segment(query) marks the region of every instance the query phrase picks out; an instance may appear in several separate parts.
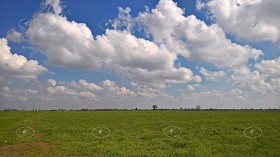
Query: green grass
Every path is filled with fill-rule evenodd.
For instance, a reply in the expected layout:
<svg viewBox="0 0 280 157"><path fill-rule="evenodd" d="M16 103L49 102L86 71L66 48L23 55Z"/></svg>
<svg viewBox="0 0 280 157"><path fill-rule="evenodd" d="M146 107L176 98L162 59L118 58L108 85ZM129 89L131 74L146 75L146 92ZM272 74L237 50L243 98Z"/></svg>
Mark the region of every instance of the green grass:
<svg viewBox="0 0 280 157"><path fill-rule="evenodd" d="M96 112L92 111L78 112L65 112L0 112L0 156L2 151L6 151L3 156L13 156L14 152L7 152L7 147L14 147L17 149L19 144L25 143L40 142L46 143L49 146L48 151L44 151L38 147L25 150L18 150L17 156L117 156L125 157L126 156L170 156L227 157L275 157L280 156L280 111L106 111ZM18 128L27 126L32 127L36 132L32 138L20 138L15 133ZM181 128L182 132L179 137L166 137L162 131L168 126L177 126ZM257 138L246 138L243 133L244 129L255 126L262 130L262 135ZM92 135L92 130L96 127L106 127L111 131L109 136L103 139L97 138Z"/></svg>

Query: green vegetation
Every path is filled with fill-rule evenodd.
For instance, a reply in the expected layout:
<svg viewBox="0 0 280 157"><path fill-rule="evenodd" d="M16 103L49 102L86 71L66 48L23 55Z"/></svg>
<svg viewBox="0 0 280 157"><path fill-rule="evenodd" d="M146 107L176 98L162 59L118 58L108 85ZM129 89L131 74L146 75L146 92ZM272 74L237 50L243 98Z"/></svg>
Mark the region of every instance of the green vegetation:
<svg viewBox="0 0 280 157"><path fill-rule="evenodd" d="M273 157L280 156L280 115L279 111L99 111L101 112L89 111L84 112L80 111L48 112L43 111L37 112L24 112L0 112L0 156L92 156L97 157L102 156L119 156L123 157L127 156L131 157L136 156L189 156L208 157L212 156L219 157L257 157ZM31 127L36 131L33 137L29 138L21 138L17 136L16 131L22 127ZM262 131L262 135L257 138L247 138L242 132L249 127L259 127ZM97 138L92 135L92 130L97 127L105 127L110 129L110 135L104 138ZM178 126L182 131L178 137L168 137L164 135L163 130L169 126Z"/></svg>

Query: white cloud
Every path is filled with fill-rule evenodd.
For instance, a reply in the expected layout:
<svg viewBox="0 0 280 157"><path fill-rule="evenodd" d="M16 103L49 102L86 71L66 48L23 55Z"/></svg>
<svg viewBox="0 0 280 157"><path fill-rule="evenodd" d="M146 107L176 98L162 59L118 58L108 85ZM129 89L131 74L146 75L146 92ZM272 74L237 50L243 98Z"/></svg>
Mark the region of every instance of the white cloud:
<svg viewBox="0 0 280 157"><path fill-rule="evenodd" d="M191 100L194 102L201 102L201 104L207 104L211 106L212 105L214 105L210 103L213 103L221 105L221 104L219 103L227 101L226 102L231 104L235 102L242 103L243 103L248 99L246 95L239 89L237 88L236 88L226 91L213 90L209 91L193 92L189 91L186 93L182 93L181 97L183 97L179 99L183 99L186 98ZM220 107L227 107L225 106L230 104L224 104ZM239 104L234 104L237 105Z"/></svg>
<svg viewBox="0 0 280 157"><path fill-rule="evenodd" d="M206 70L205 68L201 67L200 69L200 73L204 75L206 79L207 80L216 81L226 76L226 73L223 71L216 71L218 72L214 71L214 72Z"/></svg>
<svg viewBox="0 0 280 157"><path fill-rule="evenodd" d="M111 97L109 96L116 97L120 97L118 96L125 97L129 97L133 96L132 97L136 96L135 92L134 92L130 90L125 87L119 87L116 83L116 82L109 80L104 80L102 83L102 88L103 86L104 90L103 94L107 96L105 97Z"/></svg>
<svg viewBox="0 0 280 157"><path fill-rule="evenodd" d="M205 7L205 3L202 2L202 0L196 0L196 7L199 11L203 10L201 9Z"/></svg>
<svg viewBox="0 0 280 157"><path fill-rule="evenodd" d="M259 63L255 64L255 68L263 75L265 76L263 77L270 78L276 77L280 78L280 57L277 58L272 60L263 60Z"/></svg>
<svg viewBox="0 0 280 157"><path fill-rule="evenodd" d="M256 66L255 67L259 72L263 79L267 82L271 84L271 87L274 92L280 92L280 57L277 58L272 60L263 60L259 63L254 65Z"/></svg>
<svg viewBox="0 0 280 157"><path fill-rule="evenodd" d="M72 95L76 94L76 92L70 89L65 86L61 86L59 85L57 86L53 86L55 87L51 86L47 87L48 94L53 95Z"/></svg>
<svg viewBox="0 0 280 157"><path fill-rule="evenodd" d="M23 91L23 90L16 89L16 90L8 88L10 87L5 86L6 87L1 87L0 90L0 97L12 100L13 101L26 101L28 100L28 96L32 94L33 90L28 89L28 90Z"/></svg>
<svg viewBox="0 0 280 157"><path fill-rule="evenodd" d="M277 78L271 78L270 80L272 87L276 94L277 92L279 95L280 91L280 78L279 77Z"/></svg>
<svg viewBox="0 0 280 157"><path fill-rule="evenodd" d="M46 0L44 4L43 3L45 9L46 8L50 8L48 9L52 8L54 13L58 15L62 13L62 9L60 0Z"/></svg>
<svg viewBox="0 0 280 157"><path fill-rule="evenodd" d="M233 75L232 73L231 79L235 84L241 88L245 89L247 91L251 91L264 94L264 93L271 92L272 88L271 84L264 79L260 74L258 71L249 71L251 70L247 67L243 66L243 67L234 68L233 71Z"/></svg>
<svg viewBox="0 0 280 157"><path fill-rule="evenodd" d="M201 105L210 106L214 104L230 105L235 108L247 104L255 104L254 100L260 100L265 97L266 99L257 104L272 104L279 101L280 83L279 65L280 59L264 60L250 67L246 67L248 59L258 59L262 52L247 45L242 46L232 42L226 36L225 32L235 34L239 37L252 41L258 40L262 41L266 40L274 42L279 41L279 19L273 23L273 19L278 19L279 8L270 5L278 3L272 0L264 1L251 1L246 4L242 3L215 0L204 3L197 1L197 8L203 11L205 7L211 7L211 11L218 20L217 24L207 25L204 21L197 19L194 15L184 16L184 10L178 7L176 3L171 0L160 0L156 8L151 10L147 9L136 17L130 16L131 8L119 9L118 18L112 21L115 30L107 29L103 35L94 36L86 24L70 21L63 14L60 0L46 0L43 5L45 10L49 7L47 12L36 13L28 24L26 34L31 44L36 46L39 51L47 57L47 63L51 65L69 68L76 68L90 70L112 71L130 79L131 83L129 87L118 85L114 80L105 80L100 83L92 83L82 79L68 82L58 82L52 78L37 86L32 84L33 89L19 89L10 87L8 83L2 84L0 90L1 104L3 98L11 100L24 101L28 104L40 103L65 104L66 109L71 104L90 104L86 106L95 108L99 104L109 104L108 108L119 107L124 103L128 109L131 104L148 104L159 104L162 108L163 104L172 109L171 103L182 105ZM11 53L7 41L3 37L0 41L0 81L4 80L7 76L36 79L39 74L48 70L40 65L37 61L27 60L26 57ZM207 92L207 87L196 83L201 82L201 77L194 74L189 68L175 65L180 54L188 60L199 61L212 64L219 68L227 69L235 88L225 91L211 90ZM167 95L163 88L172 83L185 83L187 82L194 84L187 84L184 90L180 90L181 96ZM204 68L196 68L208 80L218 80L226 76L225 71L209 71ZM21 41L22 35L12 29L7 36L11 41ZM256 13L253 7L260 6L260 2L269 6L262 6L267 13L260 13L258 7ZM149 40L138 37L140 33L135 31L143 31ZM263 18L265 14L272 15L272 20ZM252 92L258 93L252 97L247 97ZM172 87L165 90L176 90L176 86ZM254 15L254 19L248 19L250 14ZM242 30L245 26L250 28Z"/></svg>
<svg viewBox="0 0 280 157"><path fill-rule="evenodd" d="M80 80L77 84L75 81L70 81L72 82L64 84L60 83L57 83L57 81L53 79L49 79L48 81L44 83L39 86L40 88L38 89L41 96L45 97L48 100L52 100L58 98L68 99L71 100L75 101L80 100L83 98L86 98L86 100L96 100L97 98L95 94L90 91L88 91L88 89L92 89L93 84L91 83L85 82L84 80ZM83 82L84 83L86 83L91 87L84 86ZM71 88L74 87L73 89Z"/></svg>
<svg viewBox="0 0 280 157"><path fill-rule="evenodd" d="M5 77L11 77L27 79L36 79L38 75L42 73L47 71L47 69L39 64L38 61L34 60L27 60L24 56L11 53L11 49L8 45L7 40L4 38L0 38L0 75L4 76Z"/></svg>
<svg viewBox="0 0 280 157"><path fill-rule="evenodd" d="M120 7L117 9L119 10L118 17L117 19L113 21L112 25L114 29L124 29L124 27L127 31L131 31L132 28L134 23L132 18L130 14L131 10L128 6L126 9L124 9Z"/></svg>
<svg viewBox="0 0 280 157"><path fill-rule="evenodd" d="M117 95L124 96L128 96L126 95L130 96L133 95L131 96L135 96L135 93L132 91L131 91L125 87L121 87L117 93Z"/></svg>
<svg viewBox="0 0 280 157"><path fill-rule="evenodd" d="M7 39L14 42L18 42L19 43L24 41L24 39L21 33L16 31L15 29L12 29L8 31L6 38Z"/></svg>
<svg viewBox="0 0 280 157"><path fill-rule="evenodd" d="M103 88L93 83L88 82L82 79L78 81L79 82L73 81L69 82L68 85L75 88L80 89L84 91L93 91L91 92L99 91L103 90Z"/></svg>
<svg viewBox="0 0 280 157"><path fill-rule="evenodd" d="M256 70L251 70L247 67L245 66L233 68L233 72L231 78L234 84L247 91L250 91L264 94L267 93L278 93L280 90L280 67L280 57L277 58L272 60L263 60L260 62L254 65L255 69Z"/></svg>
<svg viewBox="0 0 280 157"><path fill-rule="evenodd" d="M48 79L48 81L47 82L53 86L54 87L55 87L57 82L55 81L57 80L52 79Z"/></svg>
<svg viewBox="0 0 280 157"><path fill-rule="evenodd" d="M74 98L77 99L77 97L89 98L97 100L98 99L101 101L105 101L108 99L124 99L142 97L153 98L162 96L167 97L169 96L162 91L162 90L149 87L145 85L141 85L135 84L135 85L132 89L128 89L128 88L123 86L119 86L115 81L107 80L102 81L101 85L99 86L93 83L88 82L82 79L78 81L65 82L61 82L57 83L58 82L52 79L50 79L45 82L41 84L39 89L40 93L46 96L51 98L56 97L67 97L70 99Z"/></svg>
<svg viewBox="0 0 280 157"><path fill-rule="evenodd" d="M199 82L199 76L194 76L191 70L183 67L179 68L174 68L174 63L177 58L176 54L170 52L163 46L158 46L152 42L145 40L141 38L137 38L126 31L122 31L106 30L106 38L112 45L115 51L108 59L107 64L109 68L117 72L125 75L131 78L142 82L155 83L173 83L184 82L193 80Z"/></svg>
<svg viewBox="0 0 280 157"><path fill-rule="evenodd" d="M134 82L130 82L130 85L134 87L138 86L138 83Z"/></svg>
<svg viewBox="0 0 280 157"><path fill-rule="evenodd" d="M218 67L232 67L241 65L245 65L249 59L257 59L262 53L261 51L252 48L248 46L242 46L231 42L226 36L222 29L219 25L215 24L208 26L202 21L198 19L193 15L185 17L183 15L184 12L181 8L177 7L177 4L171 0L160 0L156 8L150 12L146 12L140 13L136 19L137 22L144 27L145 31L150 34L153 38L154 43L163 44L167 46L169 50L175 53L180 54L189 59L199 61L203 61L207 63L210 63Z"/></svg>
<svg viewBox="0 0 280 157"><path fill-rule="evenodd" d="M203 108L240 108L251 107L260 108L277 107L277 102L279 102L279 94L275 93L265 93L262 95L251 95L246 89L236 88L226 91L221 91L215 90L205 91L205 89L198 91L188 91L181 92L181 95L173 96L164 93L162 89L156 89L143 85L137 85L130 89L118 86L114 81L108 80L104 80L100 86L104 89L93 92L72 87L69 82L58 82L52 79L51 79L37 87L36 85L31 89L21 89L5 86L0 88L0 92L1 104L10 104L17 103L25 104L21 107L27 108L30 107L26 104L31 104L31 109L32 108L44 108L48 109L61 108L71 109L80 108L138 108L151 108L152 104L156 104L161 108L177 108L182 107L187 108L199 105ZM195 89L202 86L198 84L194 84L186 87L191 87ZM280 85L280 80L275 80L274 83ZM45 104L43 106L37 104Z"/></svg>
<svg viewBox="0 0 280 157"><path fill-rule="evenodd" d="M20 89L16 87L7 87L9 86L0 87L0 94L1 104L11 104L20 102L24 104L31 104L29 105L24 105L20 107L28 108L45 108L49 109L58 108L72 108L121 108L121 104L125 106L125 108L138 107L140 108L142 105L142 100L144 99L148 101L154 101L160 98L168 98L170 97L159 89L154 89L145 85L138 85L130 89L124 86L120 86L115 82L110 80L106 80L102 81L100 86L103 90L90 91L86 87L82 88L79 84L80 81L73 81L68 82L62 81L57 82L55 79L50 79L42 83L37 84L33 84L33 89ZM73 82L76 82L79 88L78 89L75 84L73 87ZM89 82L85 81L89 84L95 84L90 82ZM134 106L138 104L139 106ZM105 105L108 104L109 106Z"/></svg>
<svg viewBox="0 0 280 157"><path fill-rule="evenodd" d="M186 91L190 92L195 90L195 87L191 86L193 85L189 85L186 87Z"/></svg>
<svg viewBox="0 0 280 157"><path fill-rule="evenodd" d="M81 92L80 91L79 96L86 98L88 98L90 100L96 100L96 95L88 91L86 92Z"/></svg>
<svg viewBox="0 0 280 157"><path fill-rule="evenodd" d="M5 97L11 97L12 96L10 91L9 87L1 87L1 91L0 89L1 93L0 94Z"/></svg>
<svg viewBox="0 0 280 157"><path fill-rule="evenodd" d="M37 13L29 23L29 27L26 33L32 43L38 48L40 52L44 53L48 59L46 63L63 67L97 70L104 67L117 73L127 76L132 79L149 84L156 84L161 86L165 84L192 81L192 80L198 82L202 79L198 76L194 76L191 70L185 67L177 68L174 67L174 63L177 58L176 54L171 52L164 46L160 46L150 41L136 37L126 30L122 31L116 30L106 30L105 35L99 35L94 39L90 29L85 24L68 21L66 17L49 13Z"/></svg>
<svg viewBox="0 0 280 157"><path fill-rule="evenodd" d="M273 42L280 41L280 18L279 16L280 12L279 8L280 4L280 1L276 0L253 0L249 1L245 0L215 0L204 3L204 7L206 7L213 15L216 19L218 24L222 26L225 31L229 33L234 34L238 37L250 41L271 41Z"/></svg>
<svg viewBox="0 0 280 157"><path fill-rule="evenodd" d="M48 64L53 65L64 67L78 68L93 69L93 70L98 69L102 66L103 63L100 56L105 55L105 51L98 48L93 45L94 40L91 31L85 24L67 21L68 18L57 15L50 13L37 13L34 17L29 23L29 27L26 33L31 43L37 46L38 50L46 55L48 59L47 62ZM103 40L103 48L109 48ZM93 54L92 50L96 50Z"/></svg>
<svg viewBox="0 0 280 157"><path fill-rule="evenodd" d="M162 96L166 97L168 95L161 91L162 90L152 88L145 85L140 85L135 89L137 94L138 95L142 97L146 97L151 98L155 97Z"/></svg>

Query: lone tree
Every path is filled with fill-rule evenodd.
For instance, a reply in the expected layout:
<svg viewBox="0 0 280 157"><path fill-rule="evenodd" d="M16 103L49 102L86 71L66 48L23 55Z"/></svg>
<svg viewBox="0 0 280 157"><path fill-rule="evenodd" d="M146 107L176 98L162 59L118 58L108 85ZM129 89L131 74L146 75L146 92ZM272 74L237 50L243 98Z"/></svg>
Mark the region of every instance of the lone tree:
<svg viewBox="0 0 280 157"><path fill-rule="evenodd" d="M196 107L196 110L200 110L201 108L198 104Z"/></svg>
<svg viewBox="0 0 280 157"><path fill-rule="evenodd" d="M152 106L153 110L157 110L158 109L157 105L154 105Z"/></svg>

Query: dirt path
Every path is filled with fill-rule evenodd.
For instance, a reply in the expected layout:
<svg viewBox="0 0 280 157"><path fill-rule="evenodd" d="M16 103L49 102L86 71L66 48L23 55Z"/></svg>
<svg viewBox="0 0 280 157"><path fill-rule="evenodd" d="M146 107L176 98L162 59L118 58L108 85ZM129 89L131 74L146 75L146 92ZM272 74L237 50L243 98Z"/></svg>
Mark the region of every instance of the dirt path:
<svg viewBox="0 0 280 157"><path fill-rule="evenodd" d="M41 142L32 142L28 143L25 143L10 145L5 146L0 148L0 156L3 157L18 157L27 156L31 156L33 155L29 153L32 152L33 152L41 154L43 156L47 156L48 153L50 149L50 147L47 143Z"/></svg>

